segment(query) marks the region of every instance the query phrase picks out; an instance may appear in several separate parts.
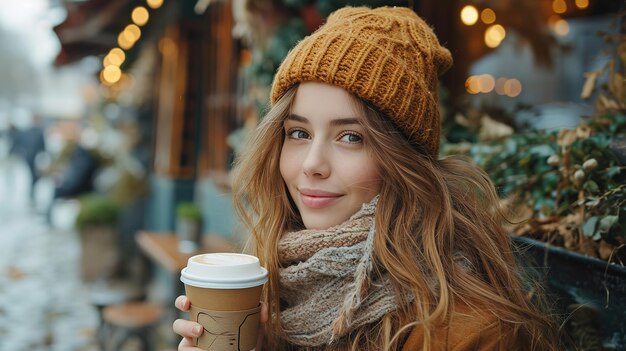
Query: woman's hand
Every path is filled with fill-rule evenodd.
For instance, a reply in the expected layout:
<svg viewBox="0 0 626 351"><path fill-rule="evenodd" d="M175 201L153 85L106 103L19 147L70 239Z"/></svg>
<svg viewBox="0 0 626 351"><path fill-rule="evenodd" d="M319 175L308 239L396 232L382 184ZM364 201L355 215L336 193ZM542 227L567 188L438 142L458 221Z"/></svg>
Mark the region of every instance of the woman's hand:
<svg viewBox="0 0 626 351"><path fill-rule="evenodd" d="M178 347L178 351L202 351L201 349L193 346L193 338L201 335L203 331L203 327L201 324L186 320L178 319L173 322L173 329L175 333L183 337ZM176 308L183 312L188 312L190 308L190 300L185 296L179 296L175 301Z"/></svg>
<svg viewBox="0 0 626 351"><path fill-rule="evenodd" d="M173 329L175 333L183 337L178 347L178 351L201 351L201 349L193 346L193 338L196 338L200 336L204 330L202 325L191 321L180 319L176 319L173 324ZM256 351L261 351L265 333L265 325L268 319L268 311L266 303L261 302L260 322ZM180 296L176 298L175 303L176 308L183 312L188 312L191 306L189 299L185 296Z"/></svg>

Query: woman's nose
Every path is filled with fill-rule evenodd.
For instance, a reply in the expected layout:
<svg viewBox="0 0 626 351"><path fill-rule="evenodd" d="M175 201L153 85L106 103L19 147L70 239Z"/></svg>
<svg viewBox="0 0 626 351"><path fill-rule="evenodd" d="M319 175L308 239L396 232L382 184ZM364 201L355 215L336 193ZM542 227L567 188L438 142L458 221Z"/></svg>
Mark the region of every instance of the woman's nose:
<svg viewBox="0 0 626 351"><path fill-rule="evenodd" d="M320 143L313 142L308 149L302 164L304 174L310 177L314 177L325 178L329 176L331 168L330 166L328 150Z"/></svg>

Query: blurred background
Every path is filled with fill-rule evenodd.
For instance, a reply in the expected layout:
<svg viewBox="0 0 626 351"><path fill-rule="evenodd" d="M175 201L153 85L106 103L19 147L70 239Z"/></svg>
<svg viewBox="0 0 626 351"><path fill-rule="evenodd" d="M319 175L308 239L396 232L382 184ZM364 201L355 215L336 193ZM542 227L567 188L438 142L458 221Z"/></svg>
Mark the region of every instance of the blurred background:
<svg viewBox="0 0 626 351"><path fill-rule="evenodd" d="M502 145L516 136L574 128L600 110L622 111L624 99L601 94L600 87L611 83L623 66L623 1L589 0L426 0L398 1L294 0L0 0L0 351L39 350L174 350L178 341L171 330L174 297L182 292L177 275L189 256L200 251L246 251L247 234L234 215L230 194L230 168L250 129L256 125L266 109L273 74L290 47L322 24L330 12L345 5L408 6L430 23L443 44L451 50L456 65L441 78L440 96L443 121L442 154L462 152L477 158L481 145ZM620 344L609 336L602 340L605 349ZM541 206L535 206L530 213L546 217ZM558 149L539 154L544 159Z"/></svg>

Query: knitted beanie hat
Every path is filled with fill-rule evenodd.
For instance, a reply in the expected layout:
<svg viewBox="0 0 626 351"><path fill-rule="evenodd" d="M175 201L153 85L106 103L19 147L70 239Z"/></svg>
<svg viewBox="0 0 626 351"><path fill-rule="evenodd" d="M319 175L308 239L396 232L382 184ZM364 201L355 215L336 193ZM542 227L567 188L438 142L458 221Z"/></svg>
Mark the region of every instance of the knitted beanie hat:
<svg viewBox="0 0 626 351"><path fill-rule="evenodd" d="M367 101L394 121L410 140L418 143L437 156L439 145L440 123L437 96L438 77L452 65L451 53L440 45L432 29L410 9L398 7L384 7L372 9L365 7L347 7L336 11L329 16L326 23L315 32L298 43L289 53L279 67L272 86L271 103L275 103L294 84L309 81L318 81L338 86Z"/></svg>

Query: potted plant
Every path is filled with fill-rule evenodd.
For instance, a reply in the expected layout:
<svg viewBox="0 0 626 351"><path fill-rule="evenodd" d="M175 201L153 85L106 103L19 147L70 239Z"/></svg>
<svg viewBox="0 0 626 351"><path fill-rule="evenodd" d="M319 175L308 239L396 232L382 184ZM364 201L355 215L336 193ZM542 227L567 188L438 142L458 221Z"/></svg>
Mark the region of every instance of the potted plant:
<svg viewBox="0 0 626 351"><path fill-rule="evenodd" d="M202 236L202 216L201 209L194 203L188 202L178 203L176 210L176 232L178 239L178 248L180 252L190 253L196 251L200 247Z"/></svg>
<svg viewBox="0 0 626 351"><path fill-rule="evenodd" d="M75 221L75 228L79 231L81 242L81 276L84 282L93 282L100 279L110 278L115 274L119 264L120 252L118 244L119 240L118 221L120 209L117 203L103 195L92 193L79 198L80 209Z"/></svg>

